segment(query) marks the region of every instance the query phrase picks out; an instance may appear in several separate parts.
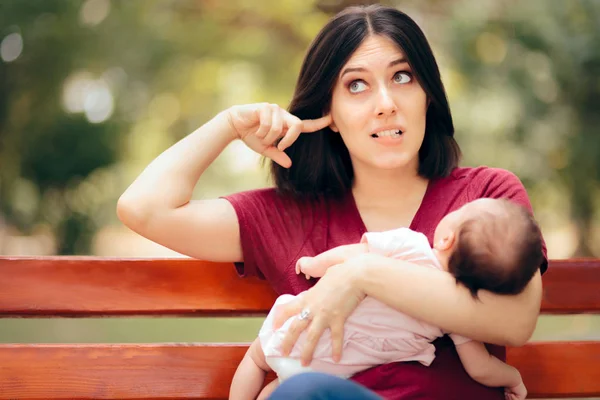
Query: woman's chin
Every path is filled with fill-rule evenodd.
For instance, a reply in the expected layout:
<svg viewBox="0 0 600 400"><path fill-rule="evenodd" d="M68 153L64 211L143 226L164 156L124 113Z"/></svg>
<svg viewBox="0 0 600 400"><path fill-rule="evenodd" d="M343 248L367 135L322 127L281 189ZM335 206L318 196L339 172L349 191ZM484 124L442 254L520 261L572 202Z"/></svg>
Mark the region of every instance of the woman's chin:
<svg viewBox="0 0 600 400"><path fill-rule="evenodd" d="M391 154L380 154L375 155L370 155L367 157L354 157L352 161L355 172L358 169L368 171L371 173L377 173L373 170L378 170L384 173L384 172L412 170L417 171L418 167L418 153L413 156L406 154L397 154L399 153Z"/></svg>
<svg viewBox="0 0 600 400"><path fill-rule="evenodd" d="M417 168L416 167L415 163L408 157L400 155L395 155L391 156L383 156L379 157L373 162L373 166L378 169L389 171L394 170L404 170L409 168L413 169Z"/></svg>

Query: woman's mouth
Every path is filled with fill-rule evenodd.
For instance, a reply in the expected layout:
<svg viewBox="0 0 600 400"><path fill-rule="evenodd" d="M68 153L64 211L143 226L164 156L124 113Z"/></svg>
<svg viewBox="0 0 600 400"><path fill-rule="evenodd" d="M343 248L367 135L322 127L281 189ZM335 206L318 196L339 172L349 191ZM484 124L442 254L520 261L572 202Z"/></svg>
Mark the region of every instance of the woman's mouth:
<svg viewBox="0 0 600 400"><path fill-rule="evenodd" d="M399 137L404 133L400 130L386 130L370 135L374 138L380 138L387 137L394 138Z"/></svg>
<svg viewBox="0 0 600 400"><path fill-rule="evenodd" d="M400 130L387 130L378 132L371 135L371 137L375 139L377 143L384 145L396 145L402 143L403 134L404 132Z"/></svg>

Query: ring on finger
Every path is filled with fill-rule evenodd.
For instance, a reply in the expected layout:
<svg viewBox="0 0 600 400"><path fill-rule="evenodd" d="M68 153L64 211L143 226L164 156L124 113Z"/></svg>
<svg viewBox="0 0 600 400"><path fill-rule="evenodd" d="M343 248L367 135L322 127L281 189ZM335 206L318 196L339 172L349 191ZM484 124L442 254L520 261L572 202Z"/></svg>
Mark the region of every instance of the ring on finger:
<svg viewBox="0 0 600 400"><path fill-rule="evenodd" d="M304 307L298 316L298 319L301 320L309 320L311 315L310 309L308 307Z"/></svg>

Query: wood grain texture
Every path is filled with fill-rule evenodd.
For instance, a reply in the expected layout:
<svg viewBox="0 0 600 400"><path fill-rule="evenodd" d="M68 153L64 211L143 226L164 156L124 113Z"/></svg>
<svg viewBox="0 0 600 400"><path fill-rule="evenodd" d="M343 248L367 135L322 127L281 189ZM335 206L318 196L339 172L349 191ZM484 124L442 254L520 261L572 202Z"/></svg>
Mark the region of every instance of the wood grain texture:
<svg viewBox="0 0 600 400"><path fill-rule="evenodd" d="M114 399L226 399L230 383L236 367L247 348L245 344L209 345L171 344L123 345L0 345L0 399L70 399L79 398ZM600 396L600 342L558 342L554 343L532 343L520 348L508 348L508 361L520 370L530 393L529 398L586 397Z"/></svg>
<svg viewBox="0 0 600 400"><path fill-rule="evenodd" d="M0 257L0 316L114 316L137 315L218 315L223 316L246 315L265 315L275 300L275 294L266 282L255 279L240 279L231 263L215 263L189 259L115 259L84 257L66 257L18 258ZM542 309L544 313L566 314L600 312L600 260L553 260L543 278L544 290Z"/></svg>
<svg viewBox="0 0 600 400"><path fill-rule="evenodd" d="M0 345L0 399L69 399L82 398L105 399L192 399L227 398L232 377L247 348L245 344L200 345L186 344L134 344L118 345L100 344L96 345Z"/></svg>
<svg viewBox="0 0 600 400"><path fill-rule="evenodd" d="M542 308L543 313L565 314L586 313L600 313L600 259L571 259L567 260L551 260L547 271L542 278L544 289L543 293Z"/></svg>
<svg viewBox="0 0 600 400"><path fill-rule="evenodd" d="M600 342L542 342L528 344L522 347L507 349L507 362L519 369L529 393L528 398L575 398L600 396Z"/></svg>
<svg viewBox="0 0 600 400"><path fill-rule="evenodd" d="M231 263L214 263L189 259L115 259L83 257L0 258L0 316L113 316L136 315L219 315L224 316L264 314L273 304L275 297L273 290L263 281L256 279L240 279Z"/></svg>
<svg viewBox="0 0 600 400"><path fill-rule="evenodd" d="M239 279L231 263L213 263L188 259L113 259L86 257L0 257L0 317L75 316L174 315L207 316L265 315L276 297L265 282L254 279ZM246 344L134 344L120 345L98 344L80 345L0 344L0 399L226 399L233 374L246 349ZM532 398L600 397L600 342L530 343L522 348L508 348L508 361L520 370ZM553 260L543 279L544 287L542 310L546 313L600 313L600 260Z"/></svg>

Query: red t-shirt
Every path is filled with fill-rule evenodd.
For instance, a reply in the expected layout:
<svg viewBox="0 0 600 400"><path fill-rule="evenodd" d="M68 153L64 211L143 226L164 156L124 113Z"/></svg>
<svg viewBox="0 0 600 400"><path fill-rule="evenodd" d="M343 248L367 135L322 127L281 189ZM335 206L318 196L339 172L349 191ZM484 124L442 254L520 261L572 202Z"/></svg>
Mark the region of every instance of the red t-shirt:
<svg viewBox="0 0 600 400"><path fill-rule="evenodd" d="M273 188L243 192L227 196L238 216L244 263L236 263L237 272L242 276L257 276L267 280L278 294L297 294L310 288L316 281L312 278L309 282L301 275L295 274L295 263L301 256L314 256L324 251L341 245L359 242L366 230L351 192L342 200L323 199L310 202L301 202L277 195ZM488 388L472 380L465 372L451 340L446 336L435 341L436 358L428 368L417 362L404 362L381 365L362 372L351 378L388 399L468 400L503 399L503 390L499 388ZM409 228L427 235L431 245L435 228L444 215L477 198L507 198L531 210L531 205L523 185L515 175L505 170L485 167L472 168L456 168L450 176L430 181L422 202ZM500 359L505 360L505 348L498 346L487 346ZM546 260L541 267L543 273L547 267Z"/></svg>

